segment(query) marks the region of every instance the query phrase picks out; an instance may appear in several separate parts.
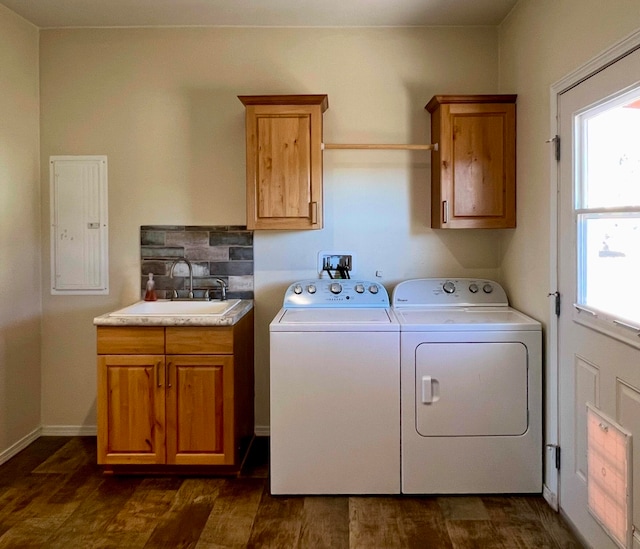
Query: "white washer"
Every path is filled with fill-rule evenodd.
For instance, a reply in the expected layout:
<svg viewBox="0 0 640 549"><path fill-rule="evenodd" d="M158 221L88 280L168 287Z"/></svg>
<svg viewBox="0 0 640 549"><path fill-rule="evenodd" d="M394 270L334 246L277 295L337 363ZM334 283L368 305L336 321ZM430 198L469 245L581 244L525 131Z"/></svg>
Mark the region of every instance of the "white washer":
<svg viewBox="0 0 640 549"><path fill-rule="evenodd" d="M314 280L295 282L286 291L283 306L270 325L270 473L272 494L391 494L400 492L400 415L399 326L390 307L387 291L380 283L357 280Z"/></svg>
<svg viewBox="0 0 640 549"><path fill-rule="evenodd" d="M402 492L415 494L516 493L540 493L542 489L541 352L541 327L539 323L510 307L504 289L496 282L480 279L418 279L402 282L393 290L392 303L401 328Z"/></svg>

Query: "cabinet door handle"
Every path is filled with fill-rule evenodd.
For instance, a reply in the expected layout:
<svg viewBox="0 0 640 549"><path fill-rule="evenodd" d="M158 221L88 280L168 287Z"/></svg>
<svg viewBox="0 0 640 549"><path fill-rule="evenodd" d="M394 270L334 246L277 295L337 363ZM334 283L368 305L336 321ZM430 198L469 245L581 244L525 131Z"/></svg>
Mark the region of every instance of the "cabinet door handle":
<svg viewBox="0 0 640 549"><path fill-rule="evenodd" d="M448 221L448 201L446 200L442 202L442 209L443 223L447 223Z"/></svg>
<svg viewBox="0 0 640 549"><path fill-rule="evenodd" d="M318 203L314 201L310 203L310 211L311 223L313 224L317 224L318 210Z"/></svg>
<svg viewBox="0 0 640 549"><path fill-rule="evenodd" d="M158 362L156 365L156 377L157 387L162 387L162 377L160 372L161 366L161 362Z"/></svg>
<svg viewBox="0 0 640 549"><path fill-rule="evenodd" d="M165 383L168 388L171 388L172 386L170 380L171 379L170 374L171 362L168 362L166 368L166 376Z"/></svg>

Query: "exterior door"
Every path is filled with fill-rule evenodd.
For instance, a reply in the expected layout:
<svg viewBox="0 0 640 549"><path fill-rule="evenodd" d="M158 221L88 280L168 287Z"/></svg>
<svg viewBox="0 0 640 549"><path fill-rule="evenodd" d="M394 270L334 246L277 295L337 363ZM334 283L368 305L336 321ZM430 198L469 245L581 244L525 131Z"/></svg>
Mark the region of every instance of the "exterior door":
<svg viewBox="0 0 640 549"><path fill-rule="evenodd" d="M627 429L640 441L640 53L636 50L558 96L558 119L561 148L558 215L558 280L562 303L558 327L559 412L559 439L562 450L559 498L560 507L591 545L602 549L617 547L604 530L589 513L587 495L587 402ZM633 524L640 526L640 490L633 488ZM640 487L640 446L636 443L635 456L632 460L636 486Z"/></svg>

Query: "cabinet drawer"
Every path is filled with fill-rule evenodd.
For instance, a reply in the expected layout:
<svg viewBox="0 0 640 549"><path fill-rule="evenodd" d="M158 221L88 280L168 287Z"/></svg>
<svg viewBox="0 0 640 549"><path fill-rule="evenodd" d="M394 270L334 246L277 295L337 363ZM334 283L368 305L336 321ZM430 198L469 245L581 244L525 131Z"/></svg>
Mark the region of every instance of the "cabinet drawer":
<svg viewBox="0 0 640 549"><path fill-rule="evenodd" d="M233 354L233 328L229 327L214 328L204 327L166 327L166 354Z"/></svg>
<svg viewBox="0 0 640 549"><path fill-rule="evenodd" d="M97 350L98 354L165 354L164 327L128 327L99 326L97 330Z"/></svg>

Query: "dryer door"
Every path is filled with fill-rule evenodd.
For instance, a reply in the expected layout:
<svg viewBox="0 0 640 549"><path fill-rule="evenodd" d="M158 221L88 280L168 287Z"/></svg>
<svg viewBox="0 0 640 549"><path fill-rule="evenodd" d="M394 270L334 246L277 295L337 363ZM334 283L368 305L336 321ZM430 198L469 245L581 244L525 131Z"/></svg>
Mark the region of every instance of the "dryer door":
<svg viewBox="0 0 640 549"><path fill-rule="evenodd" d="M524 344L517 342L470 342L466 343L422 343L416 348L415 363L416 429L421 436L511 436L524 434L528 427L527 366L527 350Z"/></svg>

